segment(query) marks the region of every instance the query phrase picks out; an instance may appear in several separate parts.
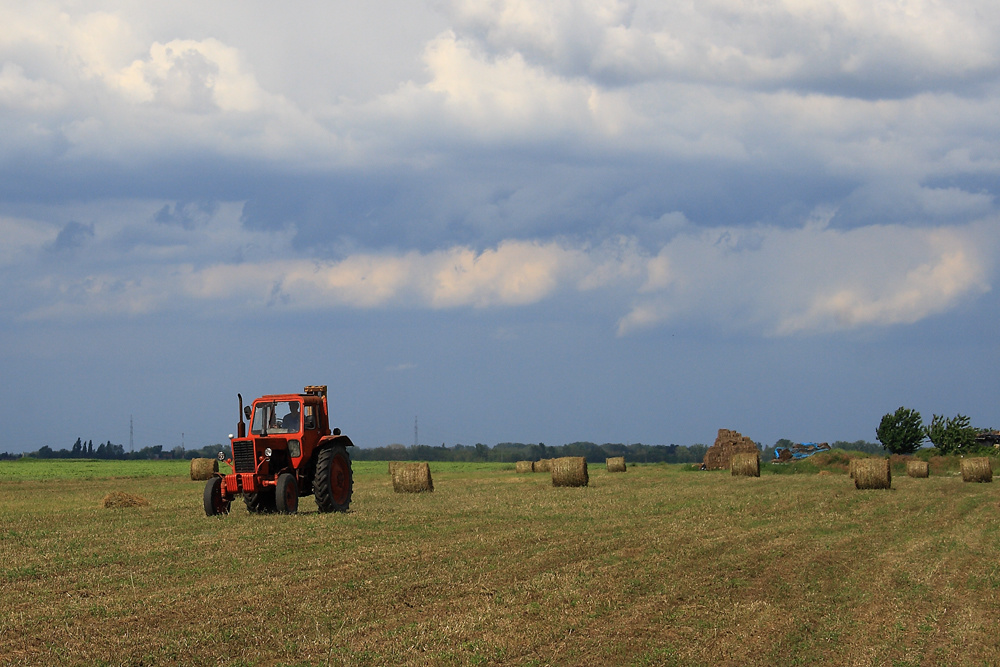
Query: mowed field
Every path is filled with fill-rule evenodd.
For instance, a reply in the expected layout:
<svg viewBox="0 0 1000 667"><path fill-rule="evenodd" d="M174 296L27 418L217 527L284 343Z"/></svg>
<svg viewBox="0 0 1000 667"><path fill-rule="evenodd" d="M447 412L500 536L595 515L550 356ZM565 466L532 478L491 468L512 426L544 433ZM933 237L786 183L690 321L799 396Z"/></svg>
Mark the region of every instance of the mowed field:
<svg viewBox="0 0 1000 667"><path fill-rule="evenodd" d="M891 491L857 491L847 474L764 474L759 478L732 478L728 472L697 472L675 465L629 466L628 473L610 474L591 463L589 488L552 488L548 474L515 474L512 464L432 464L434 493L394 494L385 463L356 462L353 507L347 514L318 514L311 498L303 499L298 516L250 516L239 502L228 517L207 518L202 509L202 483L187 480L187 462L47 462L0 462L0 664L212 665L671 665L1000 665L1000 483L967 484L952 472L915 480L895 473ZM147 497L148 507L104 510L101 499L117 490Z"/></svg>

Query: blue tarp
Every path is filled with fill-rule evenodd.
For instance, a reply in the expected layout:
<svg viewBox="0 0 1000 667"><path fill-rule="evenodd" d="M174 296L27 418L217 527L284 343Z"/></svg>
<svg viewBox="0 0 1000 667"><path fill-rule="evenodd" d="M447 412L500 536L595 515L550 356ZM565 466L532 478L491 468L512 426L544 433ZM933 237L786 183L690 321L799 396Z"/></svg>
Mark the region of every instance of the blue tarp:
<svg viewBox="0 0 1000 667"><path fill-rule="evenodd" d="M797 443L788 448L780 447L775 447L775 460L803 459L819 452L830 450L829 444L825 443L810 443Z"/></svg>

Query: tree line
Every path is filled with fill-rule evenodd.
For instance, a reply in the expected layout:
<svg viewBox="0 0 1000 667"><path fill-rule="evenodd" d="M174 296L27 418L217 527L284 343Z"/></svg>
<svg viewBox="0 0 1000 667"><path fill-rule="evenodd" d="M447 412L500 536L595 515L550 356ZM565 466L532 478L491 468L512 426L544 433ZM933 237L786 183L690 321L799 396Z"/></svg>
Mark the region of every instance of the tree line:
<svg viewBox="0 0 1000 667"><path fill-rule="evenodd" d="M699 443L687 446L673 444L667 445L649 445L641 443L597 443L582 441L548 447L543 443L527 443L505 442L491 446L483 444L445 446L391 444L369 448L355 447L351 453L352 460L361 461L509 462L575 456L582 456L590 463L603 463L606 458L623 456L631 463L701 463L709 446ZM221 450L229 454L229 448L217 443L196 449L186 449L180 446L167 450L161 445L147 446L130 453L121 445L108 441L95 446L92 440L84 441L78 437L72 447L55 450L47 445L25 455L0 453L0 459L15 459L22 456L43 459L92 459L137 460L215 458ZM888 451L880 444L859 440L853 442L837 441L830 446L835 449L851 450L884 455ZM773 445L765 447L757 443L763 463L773 460L776 447L790 447L794 441L779 438Z"/></svg>
<svg viewBox="0 0 1000 667"><path fill-rule="evenodd" d="M35 451L21 455L0 452L0 460L9 460L23 457L43 459L95 459L128 460L184 459L203 458L215 458L223 448L222 444L207 445L201 448L188 450L180 446L165 451L162 445L144 447L137 451L126 452L123 445L113 443L109 440L105 443L100 443L95 447L92 439L85 442L79 437L71 447L55 450L46 444Z"/></svg>
<svg viewBox="0 0 1000 667"><path fill-rule="evenodd" d="M955 455L978 454L996 451L996 445L1000 444L1000 433L993 429L973 427L968 416L960 414L950 418L941 415L933 414L930 423L924 424L921 415L918 411L901 406L895 412L884 415L876 431L876 438L892 454L910 454L922 447L925 441L929 441L940 455Z"/></svg>

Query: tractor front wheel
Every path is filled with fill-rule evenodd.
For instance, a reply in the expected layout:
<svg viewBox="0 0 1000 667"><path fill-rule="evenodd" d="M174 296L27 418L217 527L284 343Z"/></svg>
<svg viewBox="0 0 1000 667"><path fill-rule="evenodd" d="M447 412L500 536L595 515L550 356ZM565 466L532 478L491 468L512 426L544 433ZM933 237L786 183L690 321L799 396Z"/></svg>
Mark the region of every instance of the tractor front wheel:
<svg viewBox="0 0 1000 667"><path fill-rule="evenodd" d="M213 477L206 482L203 495L205 512L207 516L213 516L223 514L228 514L230 509L230 501L223 499L222 494L222 477Z"/></svg>
<svg viewBox="0 0 1000 667"><path fill-rule="evenodd" d="M275 498L277 511L284 514L296 514L298 506L298 488L294 474L286 472L279 475L276 484Z"/></svg>
<svg viewBox="0 0 1000 667"><path fill-rule="evenodd" d="M345 446L338 445L321 450L318 454L313 486L314 495L319 512L346 512L349 508L353 491L353 477L350 457Z"/></svg>

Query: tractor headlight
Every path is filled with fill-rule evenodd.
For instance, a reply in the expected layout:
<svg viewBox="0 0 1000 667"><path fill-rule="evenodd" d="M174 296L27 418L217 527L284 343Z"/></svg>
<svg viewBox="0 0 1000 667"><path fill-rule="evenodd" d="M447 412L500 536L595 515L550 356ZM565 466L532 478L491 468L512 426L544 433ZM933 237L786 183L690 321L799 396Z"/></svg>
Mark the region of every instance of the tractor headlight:
<svg viewBox="0 0 1000 667"><path fill-rule="evenodd" d="M220 450L217 456L219 461L223 461L225 460L225 456L224 452Z"/></svg>
<svg viewBox="0 0 1000 667"><path fill-rule="evenodd" d="M264 454L266 458L270 459L270 458L272 454L272 448L268 447L264 449Z"/></svg>

